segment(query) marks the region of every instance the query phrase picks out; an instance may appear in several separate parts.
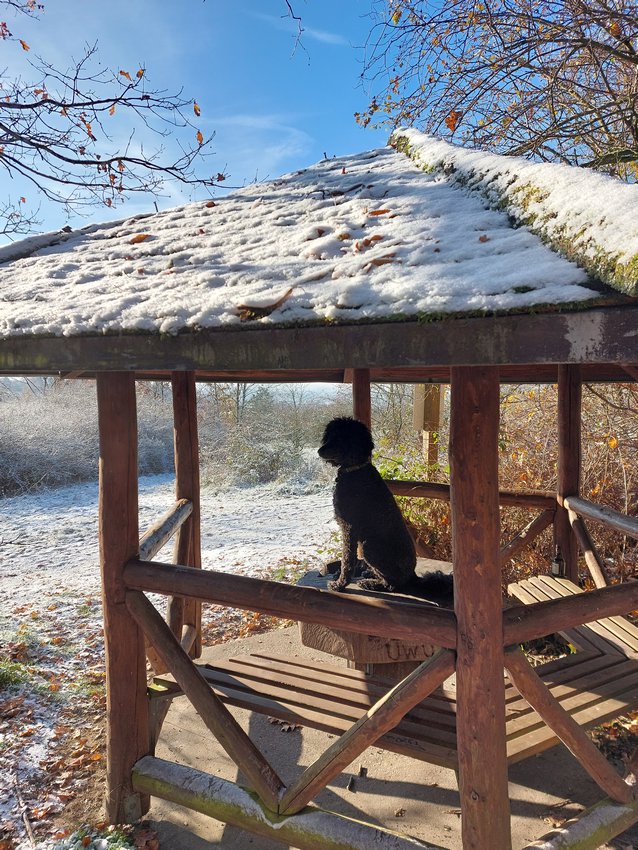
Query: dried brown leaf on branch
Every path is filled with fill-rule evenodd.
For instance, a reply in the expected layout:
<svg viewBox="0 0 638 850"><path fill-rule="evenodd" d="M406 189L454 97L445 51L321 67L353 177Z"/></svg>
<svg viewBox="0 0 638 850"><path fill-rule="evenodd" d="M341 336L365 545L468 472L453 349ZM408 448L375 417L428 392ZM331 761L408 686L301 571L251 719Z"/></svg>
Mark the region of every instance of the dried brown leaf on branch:
<svg viewBox="0 0 638 850"><path fill-rule="evenodd" d="M237 311L242 322L249 321L264 317L269 315L277 309L289 298L293 291L292 286L276 301L266 305L251 305L245 304L237 305Z"/></svg>

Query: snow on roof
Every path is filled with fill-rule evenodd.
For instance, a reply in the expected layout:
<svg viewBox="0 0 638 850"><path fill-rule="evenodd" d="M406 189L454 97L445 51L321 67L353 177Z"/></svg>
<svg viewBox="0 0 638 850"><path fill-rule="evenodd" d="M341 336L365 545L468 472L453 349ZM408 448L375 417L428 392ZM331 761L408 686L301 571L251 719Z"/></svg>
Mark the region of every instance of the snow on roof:
<svg viewBox="0 0 638 850"><path fill-rule="evenodd" d="M480 193L492 207L506 211L516 225L528 228L556 250L577 262L596 278L629 295L638 295L638 187L590 170L560 164L534 163L518 157L504 157L454 146L411 129L395 131L390 142L430 173L445 175L448 181Z"/></svg>
<svg viewBox="0 0 638 850"><path fill-rule="evenodd" d="M600 295L585 271L552 250L526 227L513 227L506 211L492 209L481 193L469 191L449 168L426 171L401 152L391 147L326 161L270 182L252 185L218 200L194 203L172 210L67 232L40 235L0 249L0 338L22 335L72 335L127 331L169 333L221 326L349 322L428 317L432 315L526 310L541 305L581 304ZM412 132L403 135L423 158L429 150L444 151L443 159L456 149ZM502 174L510 161L514 174L523 161L477 154L479 164L499 162ZM586 179L605 187L607 200L612 194L609 182L588 173ZM618 198L624 200L626 186L613 183ZM473 154L458 150L459 164Z"/></svg>

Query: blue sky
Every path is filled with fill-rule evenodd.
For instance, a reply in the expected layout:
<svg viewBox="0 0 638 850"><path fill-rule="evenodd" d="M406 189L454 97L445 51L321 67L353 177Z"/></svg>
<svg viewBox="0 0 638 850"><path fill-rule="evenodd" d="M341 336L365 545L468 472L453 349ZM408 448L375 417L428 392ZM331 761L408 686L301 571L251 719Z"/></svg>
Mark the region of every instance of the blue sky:
<svg viewBox="0 0 638 850"><path fill-rule="evenodd" d="M362 49L370 27L370 0L294 0L292 5L303 21L302 45L295 48L296 24L288 18L285 0L179 0L112 0L107 4L77 0L45 0L45 10L38 20L7 17L11 30L30 44L32 50L24 56L15 43L0 42L10 73L35 53L55 65L64 66L81 55L84 44L98 42L100 61L109 68L135 70L143 66L153 88L180 89L197 100L201 108L200 126L204 134L217 133L211 149L216 153L206 164L206 172L226 171L231 185L272 178L323 158L385 145L388 130L363 130L354 121L353 113L366 107L369 93L361 85ZM136 198L114 211L104 207L93 208L87 216L74 216L68 220L72 227L153 209L152 198ZM30 204L35 200L33 187L12 181L0 172L0 197L24 195ZM67 223L64 210L41 204L42 230L57 229ZM158 203L160 209L204 196L173 186ZM146 145L150 148L158 142L149 136Z"/></svg>

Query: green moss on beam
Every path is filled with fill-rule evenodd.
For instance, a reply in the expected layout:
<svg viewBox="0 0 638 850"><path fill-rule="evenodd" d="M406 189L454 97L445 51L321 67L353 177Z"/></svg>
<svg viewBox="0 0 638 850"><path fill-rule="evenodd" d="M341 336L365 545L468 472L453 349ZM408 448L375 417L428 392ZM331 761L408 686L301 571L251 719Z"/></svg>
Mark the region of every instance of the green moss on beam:
<svg viewBox="0 0 638 850"><path fill-rule="evenodd" d="M445 850L440 847L393 831L311 806L292 816L280 816L264 808L255 794L233 783L192 768L149 756L138 761L133 771L133 786L136 791L165 799L245 830L303 850L369 850L372 846L378 850Z"/></svg>
<svg viewBox="0 0 638 850"><path fill-rule="evenodd" d="M390 138L390 145L411 159L426 173L437 173L445 175L449 182L481 195L491 208L505 211L514 226L524 226L543 240L549 247L585 269L590 276L629 296L638 296L638 256L610 250L596 240L593 232L594 224L590 227L577 220L557 226L555 221L559 211L553 208L549 190L516 175L513 169L516 159L491 154L494 160L503 159L503 171L494 170L484 174L474 166L462 163L465 150L449 145L449 155L444 156L438 151L428 154L427 145L412 145L409 138L397 130ZM497 185L498 180L511 170L506 186ZM574 219L578 218L578 209L573 209Z"/></svg>

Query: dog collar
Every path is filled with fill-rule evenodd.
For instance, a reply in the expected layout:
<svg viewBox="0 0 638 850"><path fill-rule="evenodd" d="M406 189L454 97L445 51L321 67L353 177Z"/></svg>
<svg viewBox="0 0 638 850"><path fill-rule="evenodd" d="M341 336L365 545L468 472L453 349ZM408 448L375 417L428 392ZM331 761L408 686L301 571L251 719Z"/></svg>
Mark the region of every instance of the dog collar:
<svg viewBox="0 0 638 850"><path fill-rule="evenodd" d="M351 472L359 470L370 464L372 460L368 460L364 462L356 465L346 467L342 466L339 468L339 472Z"/></svg>

